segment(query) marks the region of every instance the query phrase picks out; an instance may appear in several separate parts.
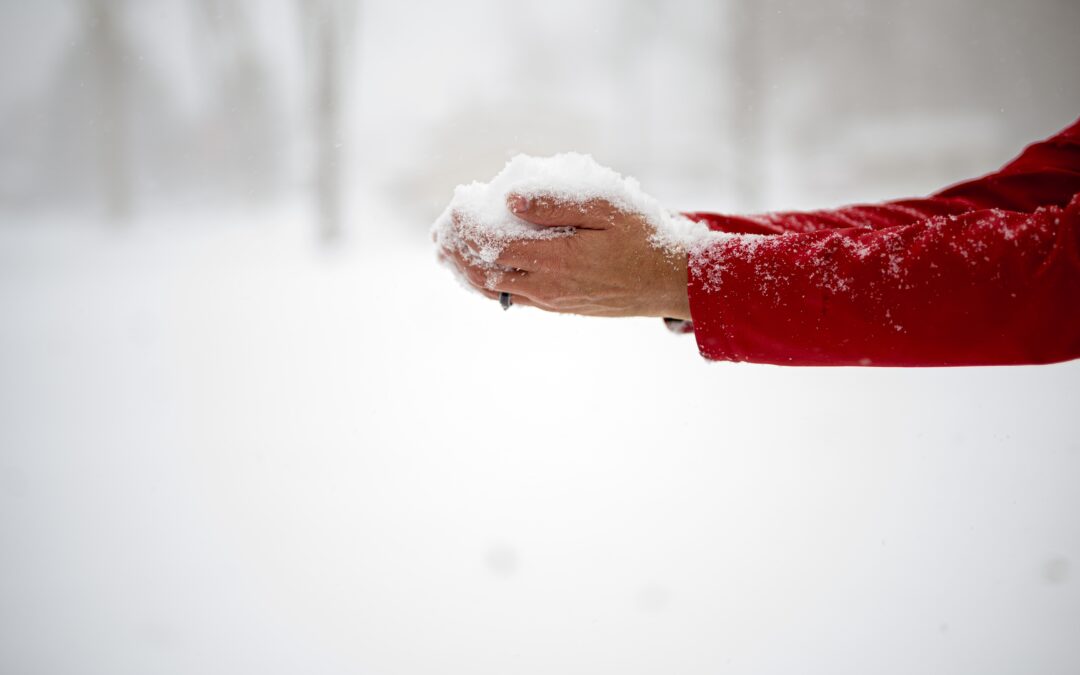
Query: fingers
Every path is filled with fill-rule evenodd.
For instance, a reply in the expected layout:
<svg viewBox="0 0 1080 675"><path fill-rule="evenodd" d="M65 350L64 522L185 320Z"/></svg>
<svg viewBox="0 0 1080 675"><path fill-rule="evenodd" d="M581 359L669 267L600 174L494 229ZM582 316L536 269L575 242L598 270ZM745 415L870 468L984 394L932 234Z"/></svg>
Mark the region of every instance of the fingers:
<svg viewBox="0 0 1080 675"><path fill-rule="evenodd" d="M522 295L529 296L532 284L528 272L510 269L502 270L497 269L493 270L481 268L468 260L458 251L444 249L441 254L450 259L465 277L469 284L477 288L492 292L497 300L499 292L507 292L517 296Z"/></svg>
<svg viewBox="0 0 1080 675"><path fill-rule="evenodd" d="M500 241L485 238L482 232L465 226L459 213L455 212L451 215L454 230L458 238L463 241L471 253L478 258L504 266L529 271L550 267L564 256L568 241L574 231L567 228L564 236L558 236L548 239L521 239Z"/></svg>
<svg viewBox="0 0 1080 675"><path fill-rule="evenodd" d="M518 294L511 293L511 301L512 305L534 307L544 309L541 306L526 296ZM500 292L491 291L485 288L473 286L475 290L491 300L500 301Z"/></svg>
<svg viewBox="0 0 1080 675"><path fill-rule="evenodd" d="M514 290L507 291L491 290L481 283L476 283L478 277L474 275L469 275L466 271L469 267L462 255L445 250L439 252L440 259L451 262L460 270L466 281L473 289L487 298L499 302L501 292L508 292L511 296L511 301L513 305L533 307L543 309L548 309L522 293L515 293Z"/></svg>
<svg viewBox="0 0 1080 675"><path fill-rule="evenodd" d="M496 264L525 271L546 270L555 267L565 256L565 252L568 245L568 236L554 239L536 240L515 240L506 242L497 256L494 260ZM460 237L473 254L479 256L479 252L485 247L483 243L463 233Z"/></svg>
<svg viewBox="0 0 1080 675"><path fill-rule="evenodd" d="M513 305L533 307L550 312L580 314L598 316L622 316L626 313L612 311L590 302L588 298L561 298L558 289L534 274L513 270L504 271L483 269L468 261L461 252L442 248L440 257L451 262L460 271L466 282L475 290L489 299L499 302L501 293L505 292L510 294Z"/></svg>
<svg viewBox="0 0 1080 675"><path fill-rule="evenodd" d="M511 193L507 198L507 206L514 215L533 224L550 227L571 226L586 229L609 229L615 225L619 216L625 214L603 198L580 202L567 201L548 196L529 196Z"/></svg>

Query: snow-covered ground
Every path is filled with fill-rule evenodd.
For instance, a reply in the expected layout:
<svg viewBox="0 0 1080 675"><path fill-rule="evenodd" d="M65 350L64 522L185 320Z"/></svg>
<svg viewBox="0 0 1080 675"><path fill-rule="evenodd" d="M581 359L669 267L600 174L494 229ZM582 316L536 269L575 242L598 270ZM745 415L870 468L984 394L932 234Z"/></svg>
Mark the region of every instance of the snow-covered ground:
<svg viewBox="0 0 1080 675"><path fill-rule="evenodd" d="M671 336L657 320L588 320L499 307L457 287L422 234L355 238L343 250L322 251L294 211L243 217L132 224L126 232L62 222L0 227L0 670L6 673L154 674L319 673L615 674L697 673L1075 673L1080 667L1080 489L1080 363L1034 368L929 370L805 369L706 363L689 336Z"/></svg>

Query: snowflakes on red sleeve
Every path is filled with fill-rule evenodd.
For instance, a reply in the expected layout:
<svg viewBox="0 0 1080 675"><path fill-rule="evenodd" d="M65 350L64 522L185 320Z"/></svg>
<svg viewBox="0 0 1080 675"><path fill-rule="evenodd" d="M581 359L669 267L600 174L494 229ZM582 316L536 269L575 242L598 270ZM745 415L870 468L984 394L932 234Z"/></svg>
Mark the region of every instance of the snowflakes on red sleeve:
<svg viewBox="0 0 1080 675"><path fill-rule="evenodd" d="M693 328L701 354L709 359L797 365L937 366L1047 363L1080 357L1080 120L1058 135L1031 146L998 172L951 187L928 197L818 211L739 216L698 213L686 214L717 231L765 236L705 240L690 252L688 288Z"/></svg>

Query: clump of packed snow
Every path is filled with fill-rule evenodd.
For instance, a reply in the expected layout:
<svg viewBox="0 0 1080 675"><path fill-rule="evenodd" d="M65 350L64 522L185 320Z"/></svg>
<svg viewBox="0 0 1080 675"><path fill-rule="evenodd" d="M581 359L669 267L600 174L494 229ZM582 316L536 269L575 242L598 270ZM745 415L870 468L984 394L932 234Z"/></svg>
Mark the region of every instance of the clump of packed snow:
<svg viewBox="0 0 1080 675"><path fill-rule="evenodd" d="M525 239L548 239L573 235L574 227L543 227L529 223L514 215L507 206L507 195L514 194L530 198L542 197L569 204L582 204L596 200L604 200L621 211L636 214L651 228L650 243L673 253L687 251L696 242L708 235L708 227L666 209L654 198L642 191L637 180L600 165L590 155L570 152L547 157L534 157L522 154L516 156L488 183L476 182L458 186L450 203L433 225L433 238L440 249L457 252L474 264L486 270L498 272L500 267L495 261L508 242ZM479 246L470 250L462 237L472 241Z"/></svg>

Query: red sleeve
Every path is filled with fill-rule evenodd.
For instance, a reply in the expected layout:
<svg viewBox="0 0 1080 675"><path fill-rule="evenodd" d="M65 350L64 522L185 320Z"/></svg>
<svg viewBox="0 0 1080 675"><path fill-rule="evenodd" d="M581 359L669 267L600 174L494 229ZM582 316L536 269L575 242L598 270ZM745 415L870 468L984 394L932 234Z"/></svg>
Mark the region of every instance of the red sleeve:
<svg viewBox="0 0 1080 675"><path fill-rule="evenodd" d="M706 358L797 365L974 365L1043 363L1080 357L1080 196L1080 122L1053 139L1029 147L1021 157L994 174L944 190L929 198L808 213L737 218L707 215L712 229L763 234L757 237L731 237L705 244L690 254L689 295L694 331L701 352Z"/></svg>

